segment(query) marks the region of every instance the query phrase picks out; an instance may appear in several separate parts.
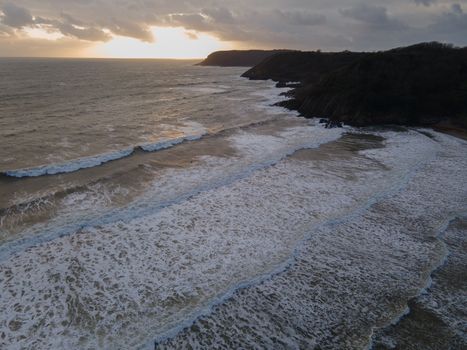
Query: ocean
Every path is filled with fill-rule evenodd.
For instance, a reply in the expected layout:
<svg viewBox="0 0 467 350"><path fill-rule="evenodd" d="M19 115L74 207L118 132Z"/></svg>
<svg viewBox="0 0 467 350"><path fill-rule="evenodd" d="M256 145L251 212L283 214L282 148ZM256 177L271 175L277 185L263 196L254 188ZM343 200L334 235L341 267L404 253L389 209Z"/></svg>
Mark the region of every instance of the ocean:
<svg viewBox="0 0 467 350"><path fill-rule="evenodd" d="M448 325L446 339L462 347L467 339L461 315L466 311L459 294L464 287L437 290L449 277L432 274L443 266L451 272L467 266L465 254L451 255L465 239L467 204L467 142L429 129L411 128L326 128L315 119L306 119L273 104L287 98L288 88L276 88L272 81L251 81L240 77L245 68L198 67L195 61L156 60L0 59L0 349L179 349L183 348L352 349L387 349L406 340L402 317L413 315L413 303Z"/></svg>

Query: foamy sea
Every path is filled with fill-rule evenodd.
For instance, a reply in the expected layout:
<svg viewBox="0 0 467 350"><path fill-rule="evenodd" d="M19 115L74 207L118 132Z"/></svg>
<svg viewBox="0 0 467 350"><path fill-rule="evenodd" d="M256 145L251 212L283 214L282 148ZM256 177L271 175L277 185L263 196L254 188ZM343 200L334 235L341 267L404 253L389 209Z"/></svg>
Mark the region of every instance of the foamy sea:
<svg viewBox="0 0 467 350"><path fill-rule="evenodd" d="M409 348L428 335L414 332L421 314L436 319L440 345L427 345L426 349L463 348L467 341L464 286L458 279L466 272L467 188L467 142L429 129L352 128L326 129L314 119L308 120L272 104L284 98L272 82L239 79L242 69L193 67L191 62L150 62L52 61L16 62L1 60L0 73L7 77L12 67L22 66L23 75L8 78L18 86L2 93L5 103L0 108L1 139L0 192L0 349L8 349L348 349L382 349ZM43 72L49 68L58 74L30 77L30 71ZM89 92L79 90L83 74L88 79ZM77 76L65 82L61 71Z"/></svg>

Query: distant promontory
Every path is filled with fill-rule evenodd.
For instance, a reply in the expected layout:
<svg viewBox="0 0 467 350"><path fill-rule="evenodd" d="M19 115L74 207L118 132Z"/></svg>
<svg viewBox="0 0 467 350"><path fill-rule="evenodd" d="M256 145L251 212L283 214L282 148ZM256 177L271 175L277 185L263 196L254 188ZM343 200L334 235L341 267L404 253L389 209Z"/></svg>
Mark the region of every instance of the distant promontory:
<svg viewBox="0 0 467 350"><path fill-rule="evenodd" d="M229 51L218 51L211 54L204 60L196 65L203 66L209 66L236 67L234 66L243 67L252 67L258 64L267 58L277 54L290 51L291 50L233 50Z"/></svg>

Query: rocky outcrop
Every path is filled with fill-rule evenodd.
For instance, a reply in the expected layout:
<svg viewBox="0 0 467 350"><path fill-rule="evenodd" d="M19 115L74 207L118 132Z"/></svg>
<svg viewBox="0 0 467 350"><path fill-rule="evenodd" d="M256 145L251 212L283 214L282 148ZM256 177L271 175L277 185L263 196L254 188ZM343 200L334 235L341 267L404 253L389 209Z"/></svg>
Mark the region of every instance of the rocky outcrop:
<svg viewBox="0 0 467 350"><path fill-rule="evenodd" d="M333 120L359 126L375 124L431 125L449 119L467 127L467 50L453 48L436 44L424 44L405 48L370 54L349 65L326 76L317 84L297 92L296 96L300 99L299 111L307 116L326 116Z"/></svg>
<svg viewBox="0 0 467 350"><path fill-rule="evenodd" d="M243 75L252 79L272 79L280 82L287 81L300 81L302 85L291 92L292 100L281 103L283 106L300 111L305 117L325 117L336 123L341 122L357 126L388 124L413 125L432 125L448 122L456 127L467 128L467 48L458 48L438 43L423 43L416 45L382 52L366 53L321 53L317 52L305 53L289 53L279 54L264 61Z"/></svg>
<svg viewBox="0 0 467 350"><path fill-rule="evenodd" d="M329 73L345 66L364 56L364 53L355 53L347 51L338 53L324 53L317 51L315 52L291 52L279 53L273 56L267 58L257 65L245 72L242 76L254 80L262 80L271 79L282 84L286 82L300 82L302 85L318 83L322 77Z"/></svg>

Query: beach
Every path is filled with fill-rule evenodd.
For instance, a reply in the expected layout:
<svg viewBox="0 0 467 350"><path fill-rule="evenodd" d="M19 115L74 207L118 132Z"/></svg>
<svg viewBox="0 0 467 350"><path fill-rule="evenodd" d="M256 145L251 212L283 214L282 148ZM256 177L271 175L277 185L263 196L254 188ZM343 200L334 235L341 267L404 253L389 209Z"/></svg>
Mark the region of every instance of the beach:
<svg viewBox="0 0 467 350"><path fill-rule="evenodd" d="M316 119L300 118L297 113L274 105L288 89L275 87L275 82L240 79L241 68L194 67L192 62L145 62L149 75L134 61L113 62L104 69L97 62L85 61L59 63L78 67L95 76L96 89L74 99L77 109L43 109L35 129L17 122L14 136L0 134L8 149L2 155L0 186L0 347L7 349L178 349L182 348L367 349L425 349L462 348L466 345L465 302L461 295L466 285L454 283L465 271L465 223L467 212L467 141L426 128L349 127L327 129ZM118 71L121 64L136 82L124 91L110 89L114 80L105 80L105 70ZM19 106L25 86L35 89L28 78L11 97L11 110ZM424 343L431 326L445 333L442 342ZM42 135L60 130L62 149ZM428 312L437 322L416 324ZM36 115L36 104L17 114ZM46 97L51 102L57 92L55 84ZM169 70L180 79L175 82L163 73ZM72 132L68 134L67 120L74 122ZM93 134L83 132L93 122ZM58 75L55 82L71 84ZM144 99L136 87L145 86ZM108 97L93 98L97 90ZM36 99L44 99L42 86ZM93 113L102 109L102 118ZM94 100L91 110L85 106Z"/></svg>

